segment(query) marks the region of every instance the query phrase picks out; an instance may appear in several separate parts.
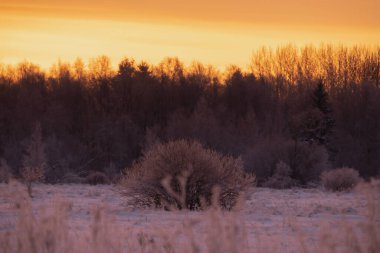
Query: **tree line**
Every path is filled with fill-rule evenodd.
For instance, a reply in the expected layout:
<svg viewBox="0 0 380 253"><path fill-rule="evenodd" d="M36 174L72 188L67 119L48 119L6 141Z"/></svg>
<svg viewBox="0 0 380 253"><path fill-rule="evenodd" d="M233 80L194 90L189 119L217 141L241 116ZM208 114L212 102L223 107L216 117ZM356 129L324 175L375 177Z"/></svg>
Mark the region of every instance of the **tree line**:
<svg viewBox="0 0 380 253"><path fill-rule="evenodd" d="M10 167L14 176L19 176L23 166L22 158L30 145L31 137L36 125L40 126L46 157L46 182L60 183L67 173L85 176L94 171L100 171L114 177L157 143L180 139L196 139L207 147L229 155L242 158L246 170L256 174L259 185L268 180L275 172L277 164L282 163L289 167L290 177L302 185L317 180L322 171L337 167L348 166L357 169L361 176L368 178L378 176L380 171L380 47L350 47L329 45L297 47L290 45L276 49L263 48L253 53L249 70L244 71L238 67L232 65L223 73L211 66L195 63L187 67L177 58L167 58L157 65L153 65L128 58L122 60L115 71L111 66L110 59L104 56L93 59L87 64L78 58L73 64L58 62L48 71L42 71L39 66L29 62L23 62L14 66L0 65L0 156Z"/></svg>

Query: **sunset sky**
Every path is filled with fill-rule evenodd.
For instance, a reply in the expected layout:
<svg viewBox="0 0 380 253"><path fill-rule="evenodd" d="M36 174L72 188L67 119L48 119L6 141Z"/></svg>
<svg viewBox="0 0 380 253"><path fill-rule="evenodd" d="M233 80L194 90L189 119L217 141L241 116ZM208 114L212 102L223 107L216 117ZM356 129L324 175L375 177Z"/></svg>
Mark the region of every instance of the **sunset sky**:
<svg viewBox="0 0 380 253"><path fill-rule="evenodd" d="M156 63L168 56L177 56L186 63L196 60L222 68L230 64L235 64L243 67L248 64L252 51L262 46L275 46L291 43L298 45L328 43L376 45L380 43L380 0L374 0L288 0L236 0L232 1L214 0L107 0L0 0L0 63L16 63L26 59L47 68L59 59L72 62L79 56L85 60L100 55L108 55L115 65L125 56Z"/></svg>

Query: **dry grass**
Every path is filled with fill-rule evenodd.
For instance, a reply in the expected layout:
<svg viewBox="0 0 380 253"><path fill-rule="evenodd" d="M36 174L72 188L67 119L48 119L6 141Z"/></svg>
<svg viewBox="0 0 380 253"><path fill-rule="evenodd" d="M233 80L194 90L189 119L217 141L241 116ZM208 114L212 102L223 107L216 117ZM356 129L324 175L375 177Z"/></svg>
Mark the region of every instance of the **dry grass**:
<svg viewBox="0 0 380 253"><path fill-rule="evenodd" d="M166 226L160 223L154 225L147 222L147 226L142 226L137 223L132 225L126 222L116 222L107 211L107 207L101 206L92 209L89 222L79 228L75 228L70 217L72 206L64 200L56 200L51 202L49 206L40 207L36 208L27 195L24 188L18 184L10 183L9 195L14 201L11 207L18 218L10 229L0 232L0 253L20 252L18 253L40 252L87 252L91 253L116 252L172 253L176 252L201 253L280 252L361 253L375 253L380 251L379 213L377 199L379 192L379 186L375 184L362 185L360 190L362 195L367 197L366 206L367 210L366 219L353 223L343 220L334 224L322 224L320 228L320 236L311 242L305 237L296 216L286 218L289 224L289 236L282 238L272 234L259 234L253 240L247 232L247 226L241 212L224 212L216 205L197 216L190 216L191 212L183 211L173 212L184 217L173 226ZM257 230L264 230L258 226ZM2 199L5 193L1 192Z"/></svg>
<svg viewBox="0 0 380 253"><path fill-rule="evenodd" d="M32 203L21 184L13 182L11 186L14 197L13 207L18 219L10 231L0 232L0 253L17 252L21 253L38 252L111 252L155 252L195 252L244 252L248 249L246 244L247 240L243 224L237 217L235 213L225 213L216 205L204 213L205 227L208 232L205 238L201 240L196 229L201 221L197 219L186 218L181 224L168 230L158 227L152 227L146 230L141 230L136 227L126 227L122 224L116 222L106 214L105 207L94 208L91 213L91 221L89 226L81 231L74 233L70 230L71 226L69 220L71 205L62 200L55 201L49 206L42 207L37 212L33 211Z"/></svg>
<svg viewBox="0 0 380 253"><path fill-rule="evenodd" d="M375 253L380 251L380 229L379 224L380 216L379 203L376 203L380 188L379 181L371 181L373 182L360 184L357 191L360 191L366 199L366 204L367 210L365 220L355 223L348 222L343 218L338 226L322 226L321 234L319 242L320 252L327 253L337 252L352 253Z"/></svg>

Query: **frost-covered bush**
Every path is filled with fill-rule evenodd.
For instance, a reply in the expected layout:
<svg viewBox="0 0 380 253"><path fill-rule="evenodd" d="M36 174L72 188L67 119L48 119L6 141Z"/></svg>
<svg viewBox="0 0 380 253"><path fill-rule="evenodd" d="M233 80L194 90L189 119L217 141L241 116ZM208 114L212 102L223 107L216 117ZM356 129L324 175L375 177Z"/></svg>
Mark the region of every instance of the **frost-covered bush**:
<svg viewBox="0 0 380 253"><path fill-rule="evenodd" d="M325 171L321 176L322 185L323 185L325 189L335 191L342 191L349 190L356 186L359 183L360 179L358 171L352 168L343 167L343 168L336 169L329 171Z"/></svg>
<svg viewBox="0 0 380 253"><path fill-rule="evenodd" d="M169 208L188 209L198 209L213 203L212 196L216 186L219 190L219 199L217 200L222 208L231 209L236 203L238 197L248 186L253 184L254 178L244 173L243 164L241 159L236 159L230 156L224 156L212 150L204 148L200 143L195 141L178 140L162 144L156 145L154 148L146 152L142 158L126 171L126 176L121 182L126 188L128 193L133 195L135 203L139 205Z"/></svg>
<svg viewBox="0 0 380 253"><path fill-rule="evenodd" d="M287 164L282 161L280 161L276 166L276 170L275 170L273 175L265 182L264 182L263 186L266 187L280 189L284 189L292 187L295 183L293 179L290 177L291 173L291 169L290 168Z"/></svg>

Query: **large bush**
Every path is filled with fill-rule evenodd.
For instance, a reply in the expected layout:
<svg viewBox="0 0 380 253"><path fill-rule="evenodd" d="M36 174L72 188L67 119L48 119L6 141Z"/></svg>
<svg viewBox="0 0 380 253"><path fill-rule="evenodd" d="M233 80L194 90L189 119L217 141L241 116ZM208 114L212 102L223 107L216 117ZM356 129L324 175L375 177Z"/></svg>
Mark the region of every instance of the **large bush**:
<svg viewBox="0 0 380 253"><path fill-rule="evenodd" d="M321 176L322 184L326 189L334 191L342 191L349 190L356 186L359 183L360 179L359 174L357 170L350 168L345 167L337 169L336 169L329 171L324 172Z"/></svg>
<svg viewBox="0 0 380 253"><path fill-rule="evenodd" d="M154 148L146 152L143 157L127 170L126 175L122 183L126 188L128 193L132 195L136 204L147 206L184 209L182 208L197 209L212 204L213 195L215 187L219 188L218 197L218 201L222 208L230 209L235 205L240 193L253 183L253 176L249 176L244 173L242 159L236 159L230 156L224 156L210 149L206 149L199 143L195 141L178 140L154 146Z"/></svg>

